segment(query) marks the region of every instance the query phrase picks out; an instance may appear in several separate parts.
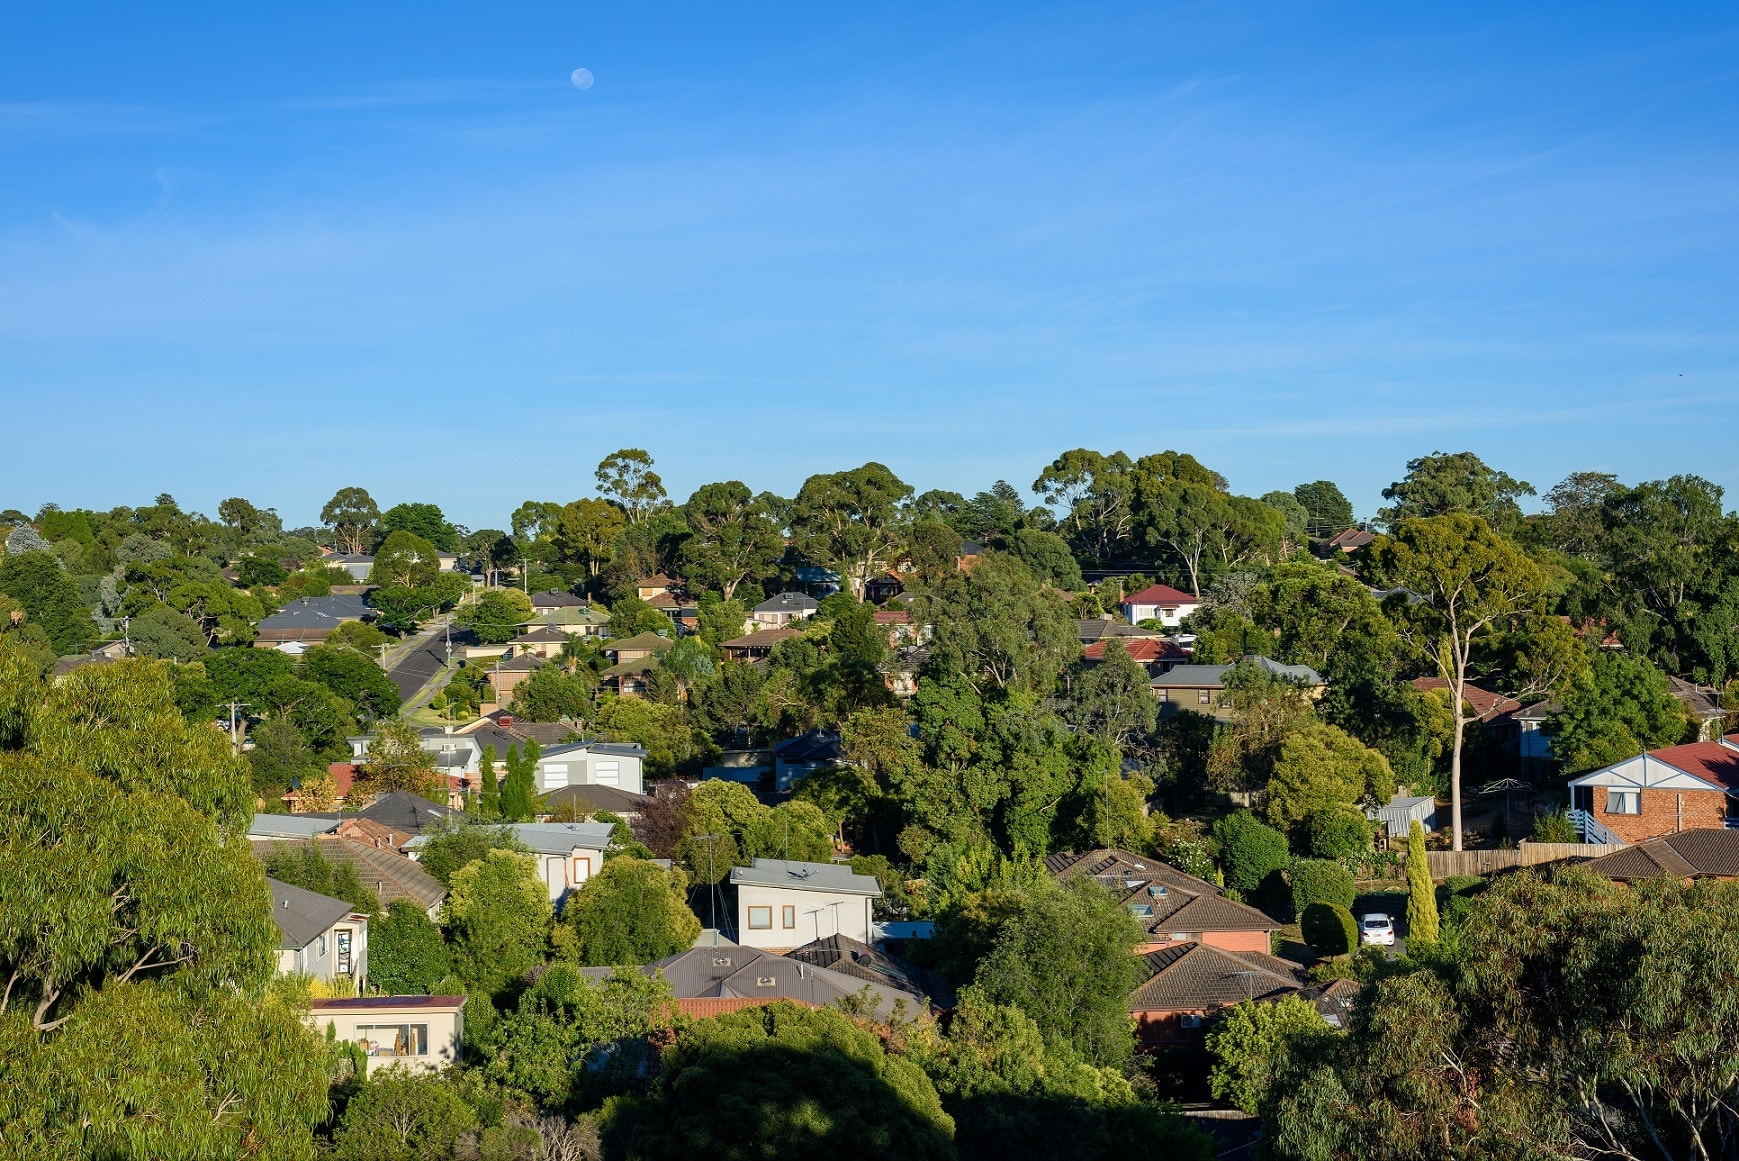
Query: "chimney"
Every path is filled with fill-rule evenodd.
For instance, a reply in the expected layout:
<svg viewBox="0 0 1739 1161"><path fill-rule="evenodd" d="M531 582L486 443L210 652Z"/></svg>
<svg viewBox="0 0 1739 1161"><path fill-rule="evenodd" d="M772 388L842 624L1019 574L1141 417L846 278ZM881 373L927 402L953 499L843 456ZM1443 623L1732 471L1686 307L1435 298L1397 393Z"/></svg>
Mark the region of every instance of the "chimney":
<svg viewBox="0 0 1739 1161"><path fill-rule="evenodd" d="M510 728L514 725L514 719L512 715L508 714L501 714L498 719L499 724L503 727Z"/></svg>

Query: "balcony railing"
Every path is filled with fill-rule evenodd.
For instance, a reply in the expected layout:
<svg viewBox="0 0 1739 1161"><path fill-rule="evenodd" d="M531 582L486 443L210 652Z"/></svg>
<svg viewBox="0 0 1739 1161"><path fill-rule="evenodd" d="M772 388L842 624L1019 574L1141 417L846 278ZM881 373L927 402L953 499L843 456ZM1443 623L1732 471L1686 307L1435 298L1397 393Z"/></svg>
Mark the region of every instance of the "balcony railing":
<svg viewBox="0 0 1739 1161"><path fill-rule="evenodd" d="M1578 829L1585 843L1593 843L1617 845L1627 845L1626 841L1610 830L1593 817L1592 813L1586 810L1574 809L1569 812L1570 820Z"/></svg>

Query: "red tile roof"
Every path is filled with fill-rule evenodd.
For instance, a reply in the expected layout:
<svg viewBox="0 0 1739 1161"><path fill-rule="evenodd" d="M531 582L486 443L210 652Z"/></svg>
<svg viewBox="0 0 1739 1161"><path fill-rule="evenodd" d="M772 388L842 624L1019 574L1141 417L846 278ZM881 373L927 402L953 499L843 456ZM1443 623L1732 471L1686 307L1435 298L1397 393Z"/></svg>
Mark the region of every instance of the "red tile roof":
<svg viewBox="0 0 1739 1161"><path fill-rule="evenodd" d="M876 624L884 624L909 623L911 619L908 610L888 610L884 609L876 611L872 616Z"/></svg>
<svg viewBox="0 0 1739 1161"><path fill-rule="evenodd" d="M1122 604L1147 604L1165 606L1173 606L1185 604L1199 604L1198 598L1166 585L1156 584L1138 592L1124 597Z"/></svg>
<svg viewBox="0 0 1739 1161"><path fill-rule="evenodd" d="M1149 664L1165 659L1180 659L1188 655L1181 646L1166 640L1154 638L1119 639L1125 650L1136 663ZM1102 660L1108 641L1098 641L1086 646L1084 656L1089 660Z"/></svg>
<svg viewBox="0 0 1739 1161"><path fill-rule="evenodd" d="M1722 741L1698 742L1648 751L1648 757L1730 790L1739 790L1739 742L1739 735L1729 735Z"/></svg>
<svg viewBox="0 0 1739 1161"><path fill-rule="evenodd" d="M1519 701L1478 687L1467 683L1463 688L1463 700L1472 707L1479 721L1488 723L1495 719L1513 713L1522 707ZM1450 684L1447 679L1439 677L1421 677L1413 680L1412 684L1422 692L1434 690L1449 690Z"/></svg>

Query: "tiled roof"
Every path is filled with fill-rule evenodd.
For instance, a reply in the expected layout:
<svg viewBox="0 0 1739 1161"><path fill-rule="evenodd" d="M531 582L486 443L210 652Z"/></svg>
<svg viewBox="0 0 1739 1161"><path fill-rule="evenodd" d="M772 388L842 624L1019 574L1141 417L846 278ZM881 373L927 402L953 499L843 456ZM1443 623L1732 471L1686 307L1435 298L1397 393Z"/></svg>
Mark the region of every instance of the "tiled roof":
<svg viewBox="0 0 1739 1161"><path fill-rule="evenodd" d="M1648 751L1648 757L1731 790L1739 790L1739 749L1719 741L1692 743Z"/></svg>
<svg viewBox="0 0 1739 1161"><path fill-rule="evenodd" d="M608 642L604 647L605 651L612 654L624 651L634 651L647 650L658 652L671 648L673 643L670 639L651 632L643 632L627 638Z"/></svg>
<svg viewBox="0 0 1739 1161"><path fill-rule="evenodd" d="M766 613L807 611L814 612L820 604L816 599L805 594L793 592L782 592L755 606L751 611L755 613Z"/></svg>
<svg viewBox="0 0 1739 1161"><path fill-rule="evenodd" d="M542 810L572 809L589 813L605 811L626 815L641 813L651 801L651 797L612 787L589 784L580 784L559 788L544 795L540 802Z"/></svg>
<svg viewBox="0 0 1739 1161"><path fill-rule="evenodd" d="M1678 677L1668 676L1669 693L1680 701L1688 713L1699 720L1710 720L1725 716L1725 712L1720 705L1718 691Z"/></svg>
<svg viewBox="0 0 1739 1161"><path fill-rule="evenodd" d="M1463 686L1463 701L1474 710L1479 722L1488 723L1498 718L1515 713L1522 708L1521 703L1515 699L1486 690L1470 683ZM1421 677L1413 680L1412 685L1422 692L1451 689L1448 679L1438 677Z"/></svg>
<svg viewBox="0 0 1739 1161"><path fill-rule="evenodd" d="M1118 849L1107 848L1076 855L1065 853L1045 858L1046 869L1060 879L1088 876L1118 893L1122 901L1150 933L1221 931L1273 931L1280 926L1259 910L1226 898L1220 887L1180 871L1159 860Z"/></svg>
<svg viewBox="0 0 1739 1161"><path fill-rule="evenodd" d="M1187 656L1183 648L1174 642L1157 638L1133 638L1120 641L1128 655L1139 664L1150 664L1161 660L1181 658ZM1103 659L1109 641L1101 640L1086 646L1084 653L1085 659L1097 661Z"/></svg>
<svg viewBox="0 0 1739 1161"><path fill-rule="evenodd" d="M1710 828L1691 828L1674 834L1650 839L1587 862L1583 867L1599 875L1616 880L1648 879L1664 876L1678 879L1739 876L1739 830Z"/></svg>
<svg viewBox="0 0 1739 1161"><path fill-rule="evenodd" d="M400 899L408 899L420 909L427 910L439 904L446 896L446 889L412 860L390 850L382 850L357 839L330 835L304 840L257 840L250 843L254 854L263 859L281 847L290 849L314 843L327 859L354 865L363 885L378 895L383 908Z"/></svg>
<svg viewBox="0 0 1739 1161"><path fill-rule="evenodd" d="M1186 604L1199 604L1199 598L1167 585L1154 584L1138 592L1124 596L1121 603L1125 605L1156 605L1166 607L1180 606Z"/></svg>
<svg viewBox="0 0 1739 1161"><path fill-rule="evenodd" d="M1259 952L1231 952L1196 942L1157 950L1141 957L1149 977L1129 994L1130 1011L1194 1011L1209 1010L1251 999L1262 999L1299 991L1305 982L1302 970L1290 962Z"/></svg>
<svg viewBox="0 0 1739 1161"><path fill-rule="evenodd" d="M935 973L880 951L850 937L837 934L822 938L786 953L785 957L926 998L944 1008L953 1007L952 989Z"/></svg>
<svg viewBox="0 0 1739 1161"><path fill-rule="evenodd" d="M817 1007L830 1006L846 996L853 996L868 988L875 1001L877 1015L887 1017L902 1003L908 1011L921 1008L923 1003L914 993L877 981L749 947L728 945L695 947L638 969L646 976L661 971L677 999L726 999L768 1002L784 998ZM606 979L615 972L615 967L580 968L582 973L594 979Z"/></svg>
<svg viewBox="0 0 1739 1161"><path fill-rule="evenodd" d="M721 648L770 648L778 642L804 636L804 631L797 628L776 628L747 634L721 643Z"/></svg>
<svg viewBox="0 0 1739 1161"><path fill-rule="evenodd" d="M873 615L874 623L886 625L910 623L911 619L910 614L907 610L896 609L892 610L882 609L876 611Z"/></svg>
<svg viewBox="0 0 1739 1161"><path fill-rule="evenodd" d="M1132 638L1159 638L1164 636L1169 630L1141 628L1109 617L1082 619L1077 621L1079 638L1085 643L1097 642L1109 637Z"/></svg>
<svg viewBox="0 0 1739 1161"><path fill-rule="evenodd" d="M587 600L569 593L556 590L547 590L531 595L530 599L534 609L585 607L589 604Z"/></svg>
<svg viewBox="0 0 1739 1161"><path fill-rule="evenodd" d="M1207 895L1188 894L1179 888L1166 887L1167 895L1160 897L1152 896L1146 886L1130 893L1124 902L1153 907L1155 914L1151 920L1141 917L1150 933L1221 931L1278 931L1281 926L1259 910L1217 894Z"/></svg>

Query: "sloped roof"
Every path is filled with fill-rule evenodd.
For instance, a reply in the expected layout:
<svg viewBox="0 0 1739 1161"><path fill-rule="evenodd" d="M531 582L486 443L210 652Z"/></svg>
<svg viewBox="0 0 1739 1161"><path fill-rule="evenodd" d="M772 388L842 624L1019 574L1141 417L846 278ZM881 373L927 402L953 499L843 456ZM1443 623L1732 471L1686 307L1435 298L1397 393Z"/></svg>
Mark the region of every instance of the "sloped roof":
<svg viewBox="0 0 1739 1161"><path fill-rule="evenodd" d="M953 992L945 980L935 973L878 950L853 938L835 933L785 953L785 957L925 998L943 1008L953 1007Z"/></svg>
<svg viewBox="0 0 1739 1161"><path fill-rule="evenodd" d="M313 843L326 858L354 866L363 885L377 894L383 908L400 899L406 899L425 911L439 904L446 897L446 889L412 860L393 851L380 849L358 839L335 835L301 840L256 840L250 844L255 856L264 859L280 848L291 849Z"/></svg>
<svg viewBox="0 0 1739 1161"><path fill-rule="evenodd" d="M1183 648L1174 642L1154 637L1144 637L1120 640L1125 652L1139 664L1151 664L1161 660L1187 657ZM1085 646L1084 655L1087 660L1099 661L1103 659L1109 640L1101 640Z"/></svg>
<svg viewBox="0 0 1739 1161"><path fill-rule="evenodd" d="M1682 678L1668 675L1669 693L1682 703L1687 713L1700 721L1711 720L1725 716L1727 711L1723 710L1719 703L1719 693L1715 690Z"/></svg>
<svg viewBox="0 0 1739 1161"><path fill-rule="evenodd" d="M320 935L352 913L353 909L350 903L267 877L272 899L272 915L281 932L280 950L296 950L306 947Z"/></svg>
<svg viewBox="0 0 1739 1161"><path fill-rule="evenodd" d="M721 642L721 648L770 648L782 641L804 636L804 631L797 628L784 627L773 629L766 629Z"/></svg>
<svg viewBox="0 0 1739 1161"><path fill-rule="evenodd" d="M530 629L513 639L511 644L564 644L570 639L570 635L552 626L541 625Z"/></svg>
<svg viewBox="0 0 1739 1161"><path fill-rule="evenodd" d="M1187 604L1199 604L1199 598L1167 585L1155 584L1137 592L1124 596L1121 605L1155 605L1165 607L1179 606Z"/></svg>
<svg viewBox="0 0 1739 1161"><path fill-rule="evenodd" d="M1190 665L1175 666L1149 683L1152 688L1200 688L1217 689L1224 688L1224 676L1235 666L1231 664L1217 665ZM1242 662L1254 663L1272 676L1311 686L1324 685L1326 680L1310 666L1284 665L1264 656L1245 657Z"/></svg>
<svg viewBox="0 0 1739 1161"><path fill-rule="evenodd" d="M1489 723L1501 717L1513 714L1522 708L1521 703L1515 699L1466 683L1463 687L1463 701L1473 709L1480 723ZM1451 683L1444 677L1421 677L1413 679L1412 685L1421 692L1451 689Z"/></svg>
<svg viewBox="0 0 1739 1161"><path fill-rule="evenodd" d="M819 728L814 728L796 737L775 744L773 749L779 759L791 763L837 761L843 758L841 737L835 732Z"/></svg>
<svg viewBox="0 0 1739 1161"><path fill-rule="evenodd" d="M814 612L819 606L819 602L806 594L788 591L777 594L754 607L751 612L760 613L804 611Z"/></svg>
<svg viewBox="0 0 1739 1161"><path fill-rule="evenodd" d="M1157 859L1114 848L1104 848L1077 855L1069 853L1049 855L1044 861L1046 868L1059 879L1087 876L1118 893L1122 903L1134 913L1149 933L1220 931L1274 931L1281 926L1257 909L1229 900L1218 886L1185 873Z"/></svg>
<svg viewBox="0 0 1739 1161"><path fill-rule="evenodd" d="M831 1006L868 988L875 1002L876 1014L886 1018L902 1003L909 1011L924 1004L919 995L876 981L753 948L729 945L696 947L639 968L643 975L661 971L677 999L744 999L770 1001L784 998L817 1007ZM606 967L580 968L583 974L595 979L606 979L617 969Z"/></svg>
<svg viewBox="0 0 1739 1161"><path fill-rule="evenodd" d="M1278 931L1281 926L1259 910L1216 894L1192 894L1167 886L1165 896L1154 897L1145 886L1129 894L1124 902L1153 906L1155 913L1150 922L1143 918L1150 933L1220 931Z"/></svg>
<svg viewBox="0 0 1739 1161"><path fill-rule="evenodd" d="M576 848L601 851L608 847L614 832L613 823L506 823L518 839L533 850L541 853L566 855Z"/></svg>
<svg viewBox="0 0 1739 1161"><path fill-rule="evenodd" d="M1638 880L1665 876L1676 879L1739 876L1739 831L1709 827L1686 830L1670 835L1645 840L1583 864L1585 868L1599 875L1616 880Z"/></svg>
<svg viewBox="0 0 1739 1161"><path fill-rule="evenodd" d="M1739 751L1731 742L1734 736L1729 736L1728 745L1721 741L1699 742L1647 751L1650 758L1731 790L1739 790Z"/></svg>
<svg viewBox="0 0 1739 1161"><path fill-rule="evenodd" d="M651 632L643 632L627 638L608 642L604 647L604 652L617 653L624 651L649 650L656 652L667 650L674 644L670 639Z"/></svg>
<svg viewBox="0 0 1739 1161"><path fill-rule="evenodd" d="M276 838L301 839L335 832L342 821L338 816L313 816L309 815L256 813L253 817L248 832L250 838Z"/></svg>
<svg viewBox="0 0 1739 1161"><path fill-rule="evenodd" d="M545 590L531 595L530 599L534 609L555 608L584 608L590 604L587 600L569 593L557 590Z"/></svg>
<svg viewBox="0 0 1739 1161"><path fill-rule="evenodd" d="M373 820L400 832L418 833L457 813L449 807L405 791L393 791L381 795L366 807L357 812L360 817Z"/></svg>
<svg viewBox="0 0 1739 1161"><path fill-rule="evenodd" d="M1300 991L1306 982L1302 970L1285 960L1259 952L1232 952L1196 942L1153 951L1140 958L1149 977L1129 994L1129 1006L1131 1011L1194 1011L1209 1010L1251 999L1262 999Z"/></svg>
<svg viewBox="0 0 1739 1161"><path fill-rule="evenodd" d="M640 813L652 801L651 797L614 787L589 784L570 785L551 791L540 799L543 809L551 811L562 807L591 813L605 811L626 815Z"/></svg>

